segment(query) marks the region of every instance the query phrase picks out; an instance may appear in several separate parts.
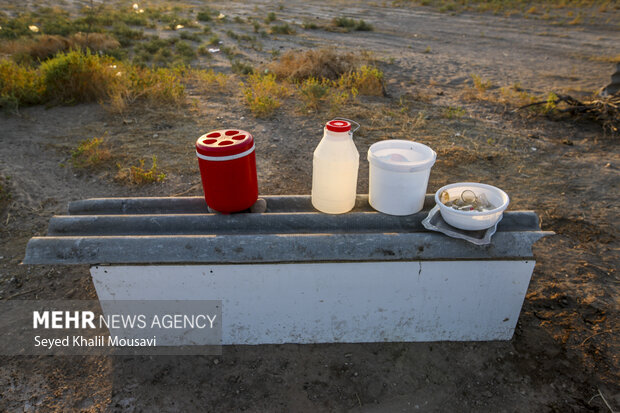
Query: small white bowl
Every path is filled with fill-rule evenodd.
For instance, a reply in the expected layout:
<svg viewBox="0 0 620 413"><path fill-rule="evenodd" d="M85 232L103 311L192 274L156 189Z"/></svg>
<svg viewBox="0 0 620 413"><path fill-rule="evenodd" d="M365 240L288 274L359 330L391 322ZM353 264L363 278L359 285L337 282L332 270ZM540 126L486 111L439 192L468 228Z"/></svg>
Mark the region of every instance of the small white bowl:
<svg viewBox="0 0 620 413"><path fill-rule="evenodd" d="M467 183L456 183L447 185L439 189L435 195L435 202L439 206L442 217L449 224L457 228L465 230L481 230L489 228L493 226L498 222L509 203L509 197L503 190L487 184L475 183L465 182ZM443 204L440 200L441 193L447 190L450 200L460 197L464 190L471 190L477 195L484 194L487 198L490 204L496 206L493 210L485 211L464 211L456 210Z"/></svg>

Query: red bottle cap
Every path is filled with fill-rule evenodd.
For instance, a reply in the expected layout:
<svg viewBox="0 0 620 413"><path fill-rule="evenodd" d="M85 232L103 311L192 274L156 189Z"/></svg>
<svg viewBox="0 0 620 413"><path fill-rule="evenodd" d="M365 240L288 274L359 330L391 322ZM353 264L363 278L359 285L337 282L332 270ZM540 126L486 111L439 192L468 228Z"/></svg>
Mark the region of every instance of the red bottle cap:
<svg viewBox="0 0 620 413"><path fill-rule="evenodd" d="M327 121L326 127L329 131L338 132L346 132L351 130L351 125L349 122L341 120L332 120L328 122Z"/></svg>
<svg viewBox="0 0 620 413"><path fill-rule="evenodd" d="M225 129L221 130L212 131L200 137L196 142L196 149L199 154L210 157L220 157L237 155L253 149L254 145L254 141L252 135L246 131L235 129Z"/></svg>

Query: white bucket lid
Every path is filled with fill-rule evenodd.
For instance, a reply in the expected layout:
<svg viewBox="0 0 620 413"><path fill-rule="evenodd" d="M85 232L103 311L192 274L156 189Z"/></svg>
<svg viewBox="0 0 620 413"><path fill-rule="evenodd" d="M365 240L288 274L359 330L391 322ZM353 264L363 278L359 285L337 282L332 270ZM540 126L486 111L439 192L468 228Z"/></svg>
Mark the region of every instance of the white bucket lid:
<svg viewBox="0 0 620 413"><path fill-rule="evenodd" d="M429 147L423 144L411 141L403 140L384 140L373 144L369 149L368 154L368 160L371 165L379 167L386 170L401 172L417 172L431 168L435 162L437 154Z"/></svg>

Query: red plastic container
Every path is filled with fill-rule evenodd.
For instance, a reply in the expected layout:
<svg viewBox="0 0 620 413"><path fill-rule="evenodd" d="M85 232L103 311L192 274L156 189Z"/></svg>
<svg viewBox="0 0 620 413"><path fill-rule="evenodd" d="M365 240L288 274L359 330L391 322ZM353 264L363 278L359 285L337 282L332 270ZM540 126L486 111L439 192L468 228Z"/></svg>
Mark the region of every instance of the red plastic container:
<svg viewBox="0 0 620 413"><path fill-rule="evenodd" d="M197 139L196 150L206 202L210 208L222 213L231 213L244 210L252 206L258 198L258 191L254 140L251 134L245 131L236 129L226 129L209 132Z"/></svg>

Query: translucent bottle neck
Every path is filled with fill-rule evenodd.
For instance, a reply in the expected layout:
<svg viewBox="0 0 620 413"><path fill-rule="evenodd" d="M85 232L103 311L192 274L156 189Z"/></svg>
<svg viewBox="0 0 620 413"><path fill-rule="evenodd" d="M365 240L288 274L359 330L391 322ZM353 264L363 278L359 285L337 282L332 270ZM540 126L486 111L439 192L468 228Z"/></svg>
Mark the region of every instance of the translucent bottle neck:
<svg viewBox="0 0 620 413"><path fill-rule="evenodd" d="M342 132L337 132L331 131L326 128L324 128L324 137L331 140L345 140L352 139L352 135L350 131Z"/></svg>

